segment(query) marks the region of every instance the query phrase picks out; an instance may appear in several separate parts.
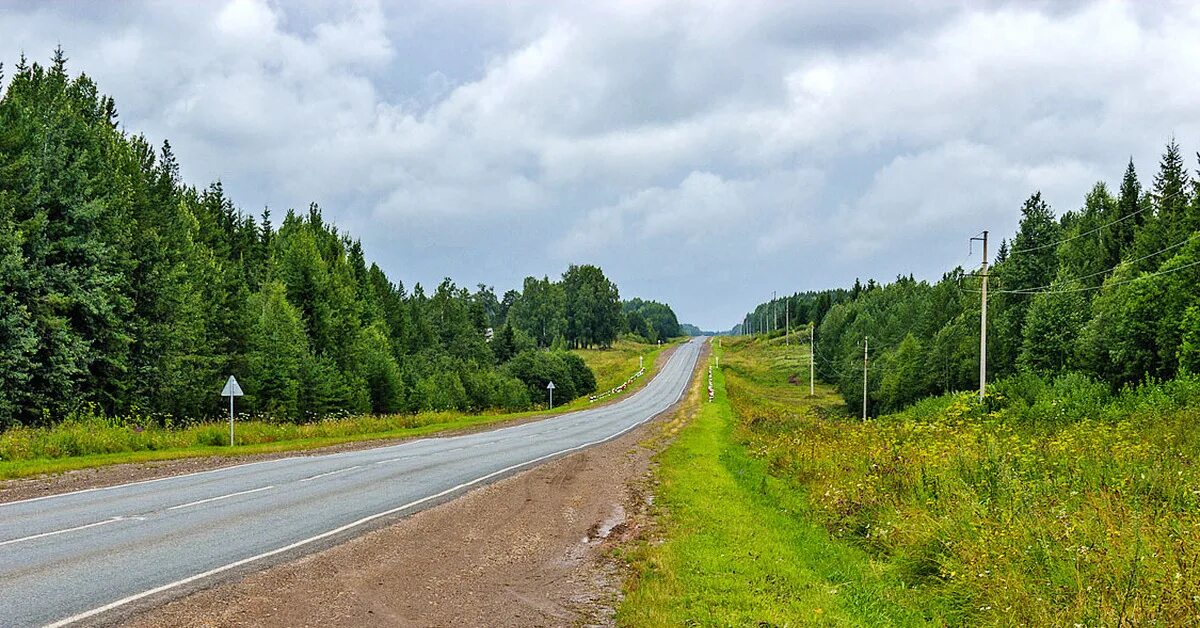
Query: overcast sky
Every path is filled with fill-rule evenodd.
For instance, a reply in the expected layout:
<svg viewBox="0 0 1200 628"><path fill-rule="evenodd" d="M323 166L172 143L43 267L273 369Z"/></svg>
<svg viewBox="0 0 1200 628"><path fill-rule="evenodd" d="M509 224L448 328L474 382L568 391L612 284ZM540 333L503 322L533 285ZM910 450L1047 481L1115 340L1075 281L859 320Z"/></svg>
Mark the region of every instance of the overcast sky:
<svg viewBox="0 0 1200 628"><path fill-rule="evenodd" d="M544 2L334 3L234 0L206 2L0 4L0 57L10 69L21 51L44 61L61 42L73 71L88 73L114 98L125 130L172 143L187 182L202 186L219 178L241 209L256 214L269 205L275 217L317 201L330 219L363 240L368 256L406 286L435 284L446 275L467 286L483 282L503 292L528 275L558 275L571 263L599 263L627 297L638 296L672 303L681 319L710 329L727 328L771 293L846 286L857 277L887 280L908 272L929 280L967 260L967 238L987 228L1000 238L1013 233L1023 199L1040 189L1058 213L1079 207L1087 189L1100 179L1115 187L1130 156L1148 183L1166 140L1175 135L1194 169L1200 131L1200 2L918 2L874 2Z"/></svg>

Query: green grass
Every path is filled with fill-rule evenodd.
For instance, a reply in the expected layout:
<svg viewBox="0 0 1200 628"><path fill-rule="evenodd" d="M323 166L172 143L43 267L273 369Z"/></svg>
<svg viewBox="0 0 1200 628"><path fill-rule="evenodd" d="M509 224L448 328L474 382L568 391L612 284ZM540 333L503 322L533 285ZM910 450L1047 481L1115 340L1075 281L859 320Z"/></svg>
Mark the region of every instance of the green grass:
<svg viewBox="0 0 1200 628"><path fill-rule="evenodd" d="M725 379L718 369L714 378L715 402L699 401L700 408L672 445L658 456L656 507L661 539L642 543L628 555L636 574L618 611L618 624L640 626L709 625L713 626L888 625L919 623L921 618L895 602L903 586L875 567L863 551L833 540L825 529L811 521L806 500L782 481L771 476L763 461L749 454L734 436L738 423L725 392Z"/></svg>
<svg viewBox="0 0 1200 628"><path fill-rule="evenodd" d="M117 421L101 418L64 423L51 428L15 428L0 434L0 479L10 479L110 465L211 456L233 456L307 450L360 441L414 438L535 416L535 412L522 413L465 415L450 413L352 417L306 424L274 423L248 421L237 424L235 448L218 443L228 443L228 422L207 423L180 429L150 427L137 432Z"/></svg>
<svg viewBox="0 0 1200 628"><path fill-rule="evenodd" d="M592 349L574 350L573 352L581 356L592 370L596 378L598 394L608 391L623 383L638 370L640 356L644 359L646 375L634 381L625 393L641 388L648 381L658 357L665 350L683 340L677 339L660 345L651 345L624 340L618 340L610 349ZM590 405L586 396L572 402L574 408Z"/></svg>
<svg viewBox="0 0 1200 628"><path fill-rule="evenodd" d="M228 422L220 421L180 427L164 426L136 419L83 416L46 428L13 428L0 433L0 480L110 465L210 456L232 456L307 450L353 442L413 438L588 408L592 405L586 396L549 411L470 414L435 412L381 416L352 416L303 424L241 420L236 424L236 447L228 447ZM657 357L670 345L654 346L621 341L608 350L577 351L595 372L601 391L623 382L637 370L639 354L645 356L646 374L623 392L624 396L644 385L655 373Z"/></svg>
<svg viewBox="0 0 1200 628"><path fill-rule="evenodd" d="M983 405L970 392L927 399L902 412L864 422L848 414L832 389L819 385L816 399L808 397L805 349L765 340L725 339L718 400L689 430L727 430L702 442L691 434L663 454L665 546L693 548L638 567L669 614L655 615L634 590L626 624L668 625L691 618L705 624L765 622L807 624L816 620L793 612L793 600L816 595L791 584L772 608L755 586L736 584L737 577L760 584L763 570L780 582L804 582L792 566L764 568L760 556L783 555L789 546L808 556L846 551L846 564L870 565L845 574L848 591L858 588L920 615L895 615L895 621L958 625L1196 625L1200 612L1200 429L1200 378L1186 377L1114 393L1076 374L1047 381L1026 375L997 383ZM824 616L836 622L875 624L891 620L856 615L858 606L844 604ZM825 534L777 542L782 526L792 518ZM750 514L748 494L758 482L773 508ZM723 593L704 593L706 581L725 588L733 603L721 600ZM714 532L705 521L719 521Z"/></svg>

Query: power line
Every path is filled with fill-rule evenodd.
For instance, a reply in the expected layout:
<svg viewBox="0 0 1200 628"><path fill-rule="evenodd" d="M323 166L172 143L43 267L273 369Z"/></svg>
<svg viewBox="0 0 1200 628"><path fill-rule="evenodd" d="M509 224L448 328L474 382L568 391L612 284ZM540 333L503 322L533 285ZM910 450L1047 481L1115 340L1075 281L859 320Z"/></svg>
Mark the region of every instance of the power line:
<svg viewBox="0 0 1200 628"><path fill-rule="evenodd" d="M1184 246L1197 237L1200 233L1199 231L1186 239L1171 245L1165 248L1133 260L1122 262L1122 264L1134 264ZM1010 290L1000 290L1000 292L1011 294L1032 294L1053 288L1053 284L1033 288ZM1071 280L1077 281L1111 273L1121 266L1117 266L1078 277L1071 278Z"/></svg>
<svg viewBox="0 0 1200 628"><path fill-rule="evenodd" d="M1100 286L1053 290L1055 283L1037 287L1008 290L995 290L1000 293L1029 295L1044 293L1056 293L1075 292L1100 289L1106 286L1119 285L1140 279L1166 274L1190 267L1192 263L1184 266L1148 275L1140 275L1131 279L1114 282L1108 282ZM1200 236L1200 232L1196 232L1187 238L1181 241L1154 252L1132 260L1123 261L1116 266L1100 271L1077 277L1069 278L1070 281L1077 281L1111 273L1125 264L1134 264L1184 246ZM980 290L961 287L961 276L959 282L959 291L964 292L980 293ZM978 276L972 274L968 276Z"/></svg>
<svg viewBox="0 0 1200 628"><path fill-rule="evenodd" d="M1145 279L1151 278L1176 272L1200 265L1200 259L1199 260L1177 267L1153 273L1140 275L1129 279L1112 282L1106 282L1099 286L1052 290L1044 290L1036 292L1008 291L999 291L1012 294L1059 294L1090 291L1102 289L1108 287L1122 285ZM978 293L981 291L972 289L959 287L959 291L964 292Z"/></svg>
<svg viewBox="0 0 1200 628"><path fill-rule="evenodd" d="M1055 242L1022 249L1014 249L1009 251L1009 254L1024 253L1033 252L1049 248L1056 247L1064 243L1072 241L1092 234L1106 228L1124 221L1148 210L1152 209L1152 206L1148 205L1140 209L1121 218L1083 233L1059 240Z"/></svg>
<svg viewBox="0 0 1200 628"><path fill-rule="evenodd" d="M1138 210L1120 218L1082 233L1050 243L1022 249L1014 249L1009 251L1009 254L1032 252L1058 246L1064 243L1090 235L1108 227L1115 225L1154 208L1153 204L1148 204ZM1187 194L1185 190L1157 200L1160 204L1168 200L1172 200L1180 195Z"/></svg>
<svg viewBox="0 0 1200 628"><path fill-rule="evenodd" d="M1113 282L1107 282L1101 286L1054 290L1047 290L1036 293L1038 294L1060 294L1096 290L1111 286L1121 285L1144 279L1152 278L1157 276L1164 275L1183 270L1200 265L1200 259L1193 262L1174 268L1149 274L1145 274L1125 280Z"/></svg>
<svg viewBox="0 0 1200 628"><path fill-rule="evenodd" d="M835 361L831 360L820 352L814 354L828 365L828 369L841 378L853 377L857 378L860 375L856 372L852 375L847 375L846 372L838 368ZM873 361L869 368L870 371L875 372L883 369L883 365ZM877 356L881 354L880 350L872 348L876 353Z"/></svg>

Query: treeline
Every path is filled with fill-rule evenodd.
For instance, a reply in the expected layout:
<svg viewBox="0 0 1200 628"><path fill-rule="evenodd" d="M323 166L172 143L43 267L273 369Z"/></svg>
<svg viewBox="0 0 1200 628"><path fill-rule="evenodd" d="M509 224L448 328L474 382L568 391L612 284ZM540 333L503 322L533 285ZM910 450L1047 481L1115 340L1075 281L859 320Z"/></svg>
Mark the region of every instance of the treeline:
<svg viewBox="0 0 1200 628"><path fill-rule="evenodd" d="M246 393L239 406L248 412L284 420L302 420L343 413L383 413L440 410L522 409L545 400L545 383L555 380L557 403L595 390L594 375L567 347L608 346L626 325L617 287L595 266L571 266L559 281L527 278L522 291L508 291L502 300L484 285L472 292L447 279L429 294L418 284L409 289L366 260L360 243L326 222L316 204L301 212L289 211L276 229L267 211L257 218L239 212L218 182L202 190L184 183L168 142L157 151L141 135L128 135L119 128L115 104L86 76L69 77L61 49L48 67L20 59L0 101L0 404L0 425L54 423L86 404L111 415L130 414L192 420L221 414L223 405L217 394L226 376L236 374Z"/></svg>
<svg viewBox="0 0 1200 628"><path fill-rule="evenodd" d="M1057 218L1038 192L1023 203L1018 233L998 245L989 274L988 380L1028 373L1047 380L1081 374L1116 388L1150 379L1167 380L1181 372L1200 372L1200 185L1187 169L1180 147L1173 139L1167 146L1149 189L1144 189L1131 160L1115 192L1102 181L1091 188L1080 207ZM871 413L895 411L927 395L978 387L981 277L958 267L933 284L904 276L887 285L876 284L785 298L775 308L792 307L793 327L816 323L816 367L822 378L835 383L851 408L861 405L864 337L869 337L868 401ZM756 308L759 316L771 309L769 302Z"/></svg>
<svg viewBox="0 0 1200 628"><path fill-rule="evenodd" d="M682 330L675 313L668 305L652 301L646 301L639 298L635 298L624 302L622 307L625 317L625 323L624 327L628 332L637 336L646 341L651 343L676 337L683 334Z"/></svg>

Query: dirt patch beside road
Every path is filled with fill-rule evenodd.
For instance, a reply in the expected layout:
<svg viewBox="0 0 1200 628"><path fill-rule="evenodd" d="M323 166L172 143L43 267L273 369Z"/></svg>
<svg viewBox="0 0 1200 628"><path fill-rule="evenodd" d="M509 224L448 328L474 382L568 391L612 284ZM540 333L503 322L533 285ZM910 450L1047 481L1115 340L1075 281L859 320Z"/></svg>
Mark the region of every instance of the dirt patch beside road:
<svg viewBox="0 0 1200 628"><path fill-rule="evenodd" d="M678 430L691 407L700 402L700 378L695 376L684 401L652 422L620 438L526 471L332 548L182 598L130 619L131 626L349 626L372 625L453 626L546 626L610 624L622 581L621 566L609 556L614 546L636 536L648 500L642 489L654 455ZM704 352L696 369L704 368Z"/></svg>

